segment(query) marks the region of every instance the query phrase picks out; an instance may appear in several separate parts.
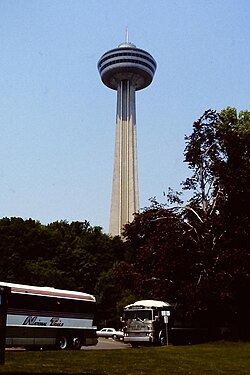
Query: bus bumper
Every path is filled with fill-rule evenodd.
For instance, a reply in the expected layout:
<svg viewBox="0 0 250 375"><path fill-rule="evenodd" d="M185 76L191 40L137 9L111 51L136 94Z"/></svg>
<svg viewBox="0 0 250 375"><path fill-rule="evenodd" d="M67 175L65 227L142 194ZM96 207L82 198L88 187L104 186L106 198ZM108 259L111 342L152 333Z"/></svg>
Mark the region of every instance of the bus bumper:
<svg viewBox="0 0 250 375"><path fill-rule="evenodd" d="M139 344L139 342L150 343L152 342L152 337L148 336L142 336L144 337L137 336L139 337L131 336L133 337L127 336L125 336L124 339L124 343L138 342Z"/></svg>

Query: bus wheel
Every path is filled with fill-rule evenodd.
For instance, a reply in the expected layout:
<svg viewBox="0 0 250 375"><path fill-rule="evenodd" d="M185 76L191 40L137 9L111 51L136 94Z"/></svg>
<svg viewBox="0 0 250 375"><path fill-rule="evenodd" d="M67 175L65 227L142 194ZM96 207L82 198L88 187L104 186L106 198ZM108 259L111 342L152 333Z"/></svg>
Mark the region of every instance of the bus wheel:
<svg viewBox="0 0 250 375"><path fill-rule="evenodd" d="M165 335L163 335L162 331L159 336L159 345L162 346L166 345L166 340Z"/></svg>
<svg viewBox="0 0 250 375"><path fill-rule="evenodd" d="M68 338L64 335L58 337L56 345L57 349L61 350L65 350L68 349Z"/></svg>
<svg viewBox="0 0 250 375"><path fill-rule="evenodd" d="M72 338L72 344L71 342L72 346L72 349L75 350L80 350L81 346L81 339L77 336L73 337Z"/></svg>

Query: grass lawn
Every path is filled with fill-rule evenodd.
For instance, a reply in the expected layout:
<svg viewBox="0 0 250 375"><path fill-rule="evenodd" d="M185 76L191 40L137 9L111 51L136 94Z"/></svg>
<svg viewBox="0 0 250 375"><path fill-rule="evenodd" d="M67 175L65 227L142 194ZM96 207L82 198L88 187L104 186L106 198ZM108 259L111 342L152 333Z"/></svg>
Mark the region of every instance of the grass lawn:
<svg viewBox="0 0 250 375"><path fill-rule="evenodd" d="M137 375L152 374L156 375L189 374L201 375L206 374L250 374L250 343L241 343L219 342L215 343L185 346L146 347L134 349L119 350L61 351L40 351L36 352L20 351L7 351L5 355L5 365L0 367L0 373L9 374L36 374L40 373L47 374L60 374L117 375Z"/></svg>

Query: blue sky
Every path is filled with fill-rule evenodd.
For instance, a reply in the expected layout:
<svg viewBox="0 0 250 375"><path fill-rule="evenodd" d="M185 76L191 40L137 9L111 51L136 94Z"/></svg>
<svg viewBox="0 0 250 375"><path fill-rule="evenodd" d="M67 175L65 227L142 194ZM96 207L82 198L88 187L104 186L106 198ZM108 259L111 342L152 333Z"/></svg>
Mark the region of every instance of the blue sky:
<svg viewBox="0 0 250 375"><path fill-rule="evenodd" d="M0 0L0 133L0 217L13 217L31 218L46 224L57 220L78 221L88 220L92 226L101 226L106 233L108 229L114 154L116 94L101 83L96 64L101 55L108 50L116 47L125 40L125 31L128 26L130 41L153 55L158 65L153 83L146 89L137 93L137 131L139 174L140 207L148 206L150 197L156 197L160 202L164 202L163 192L170 186L176 190L189 173L187 167L183 162L184 136L191 134L193 122L208 108L220 110L228 106L236 107L238 111L250 108L250 0L236 0L82 0Z"/></svg>

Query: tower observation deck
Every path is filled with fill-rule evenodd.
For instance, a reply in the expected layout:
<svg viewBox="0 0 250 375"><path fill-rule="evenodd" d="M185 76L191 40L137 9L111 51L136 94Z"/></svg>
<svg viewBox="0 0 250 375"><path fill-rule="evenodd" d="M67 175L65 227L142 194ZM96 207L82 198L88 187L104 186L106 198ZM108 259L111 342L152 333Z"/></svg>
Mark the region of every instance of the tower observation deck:
<svg viewBox="0 0 250 375"><path fill-rule="evenodd" d="M116 135L115 144L115 151L113 177L112 194L109 231L110 235L121 235L122 227L133 220L133 213L138 212L139 206L138 173L137 150L136 127L136 113L135 92L145 88L151 84L157 66L153 57L147 52L138 48L133 44L128 41L128 35L126 35L126 42L121 44L116 48L105 53L98 62L98 69L103 83L108 87L117 91Z"/></svg>

